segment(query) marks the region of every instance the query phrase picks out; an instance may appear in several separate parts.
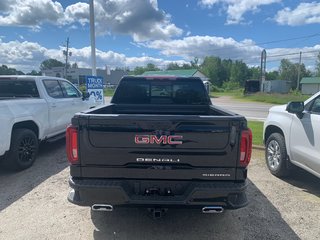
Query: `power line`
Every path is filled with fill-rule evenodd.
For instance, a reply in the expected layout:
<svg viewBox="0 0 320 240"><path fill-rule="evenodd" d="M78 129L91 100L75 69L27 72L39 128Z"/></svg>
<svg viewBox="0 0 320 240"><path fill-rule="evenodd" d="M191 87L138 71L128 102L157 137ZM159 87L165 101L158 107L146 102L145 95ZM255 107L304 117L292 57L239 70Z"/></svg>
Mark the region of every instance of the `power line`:
<svg viewBox="0 0 320 240"><path fill-rule="evenodd" d="M237 48L241 48L245 47L252 46L264 45L275 43L291 41L295 40L304 39L308 39L313 37L320 36L320 33L317 33L313 34L304 36L296 37L292 38L282 39L270 41L265 42L255 43L242 44L239 46L235 46L223 48L224 47L216 48L212 49L212 51L218 51L230 49Z"/></svg>
<svg viewBox="0 0 320 240"><path fill-rule="evenodd" d="M281 56L279 57L284 56L295 55L300 54L300 52L296 52L298 53L292 53L284 54L274 55L268 56L268 58L273 57L277 57ZM318 52L319 54L320 50L313 50L311 51L306 51L301 53L310 53Z"/></svg>

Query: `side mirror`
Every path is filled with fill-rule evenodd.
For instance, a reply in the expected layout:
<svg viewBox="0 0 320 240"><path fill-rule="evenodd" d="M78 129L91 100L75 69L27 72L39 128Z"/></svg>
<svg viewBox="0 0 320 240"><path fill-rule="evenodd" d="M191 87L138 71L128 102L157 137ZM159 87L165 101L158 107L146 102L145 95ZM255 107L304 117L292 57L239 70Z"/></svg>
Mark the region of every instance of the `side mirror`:
<svg viewBox="0 0 320 240"><path fill-rule="evenodd" d="M287 104L286 111L289 111L287 112L295 114L300 118L302 118L304 109L304 102L290 102Z"/></svg>
<svg viewBox="0 0 320 240"><path fill-rule="evenodd" d="M88 100L90 96L91 95L87 92L84 92L82 95L82 100Z"/></svg>

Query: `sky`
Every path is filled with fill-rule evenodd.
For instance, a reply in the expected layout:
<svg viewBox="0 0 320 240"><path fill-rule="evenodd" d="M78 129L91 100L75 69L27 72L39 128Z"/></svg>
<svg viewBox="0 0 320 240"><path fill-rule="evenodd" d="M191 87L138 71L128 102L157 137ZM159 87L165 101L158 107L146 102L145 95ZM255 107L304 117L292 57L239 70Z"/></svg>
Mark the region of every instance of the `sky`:
<svg viewBox="0 0 320 240"><path fill-rule="evenodd" d="M301 61L312 71L315 67L317 56L320 50L320 1L272 0L170 0L94 0L96 44L96 54L97 68L128 68L132 69L137 66L144 66L148 63L152 63L163 70L171 61L179 64L188 63L197 57L200 64L206 56L216 56L224 59L241 60L250 66L260 66L261 52L266 48L267 56L267 71L277 70L281 59L286 58L294 62L299 62L299 55L301 51ZM67 38L69 38L72 55L69 59L71 64L76 62L79 67L91 67L91 58L89 13L89 1L65 0L0 0L0 63L26 72L33 70L38 70L42 61L51 58L64 61L63 51L65 47Z"/></svg>

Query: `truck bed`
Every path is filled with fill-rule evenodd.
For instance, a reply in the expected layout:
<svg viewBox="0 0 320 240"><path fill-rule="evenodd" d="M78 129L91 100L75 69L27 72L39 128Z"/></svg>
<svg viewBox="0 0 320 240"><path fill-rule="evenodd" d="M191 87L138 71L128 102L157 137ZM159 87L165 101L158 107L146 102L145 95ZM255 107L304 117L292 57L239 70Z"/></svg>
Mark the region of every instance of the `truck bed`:
<svg viewBox="0 0 320 240"><path fill-rule="evenodd" d="M208 206L216 204L218 209L227 208L239 208L245 206L248 202L245 194L247 173L247 165L250 159L251 149L251 134L244 117L212 105L201 80L197 78L175 78L153 79L138 77L129 77L122 80L116 92L111 104L76 114L72 120L72 125L67 132L67 143L68 155L73 162L70 168L71 177L69 183L73 189L70 193L68 199L72 202L79 205L105 208L105 206L134 205L153 207L158 206ZM204 212L209 208L204 208Z"/></svg>

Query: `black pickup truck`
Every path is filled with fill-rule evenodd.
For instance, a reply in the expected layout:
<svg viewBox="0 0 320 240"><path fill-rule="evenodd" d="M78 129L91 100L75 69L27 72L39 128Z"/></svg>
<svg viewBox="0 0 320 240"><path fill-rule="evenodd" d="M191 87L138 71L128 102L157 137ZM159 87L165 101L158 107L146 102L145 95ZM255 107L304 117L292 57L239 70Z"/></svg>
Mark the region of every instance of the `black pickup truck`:
<svg viewBox="0 0 320 240"><path fill-rule="evenodd" d="M160 215L163 210L172 207L182 207L199 208L205 213L218 213L226 209L234 209L246 206L248 202L245 191L247 186L247 166L250 160L252 147L252 135L244 117L212 105L204 85L200 78L188 78L163 76L133 77L123 77L110 104L76 114L67 130L67 155L71 164L70 169L71 176L69 182L72 189L68 197L69 202L82 206L91 206L93 210L112 211L114 207L123 206L145 207Z"/></svg>

